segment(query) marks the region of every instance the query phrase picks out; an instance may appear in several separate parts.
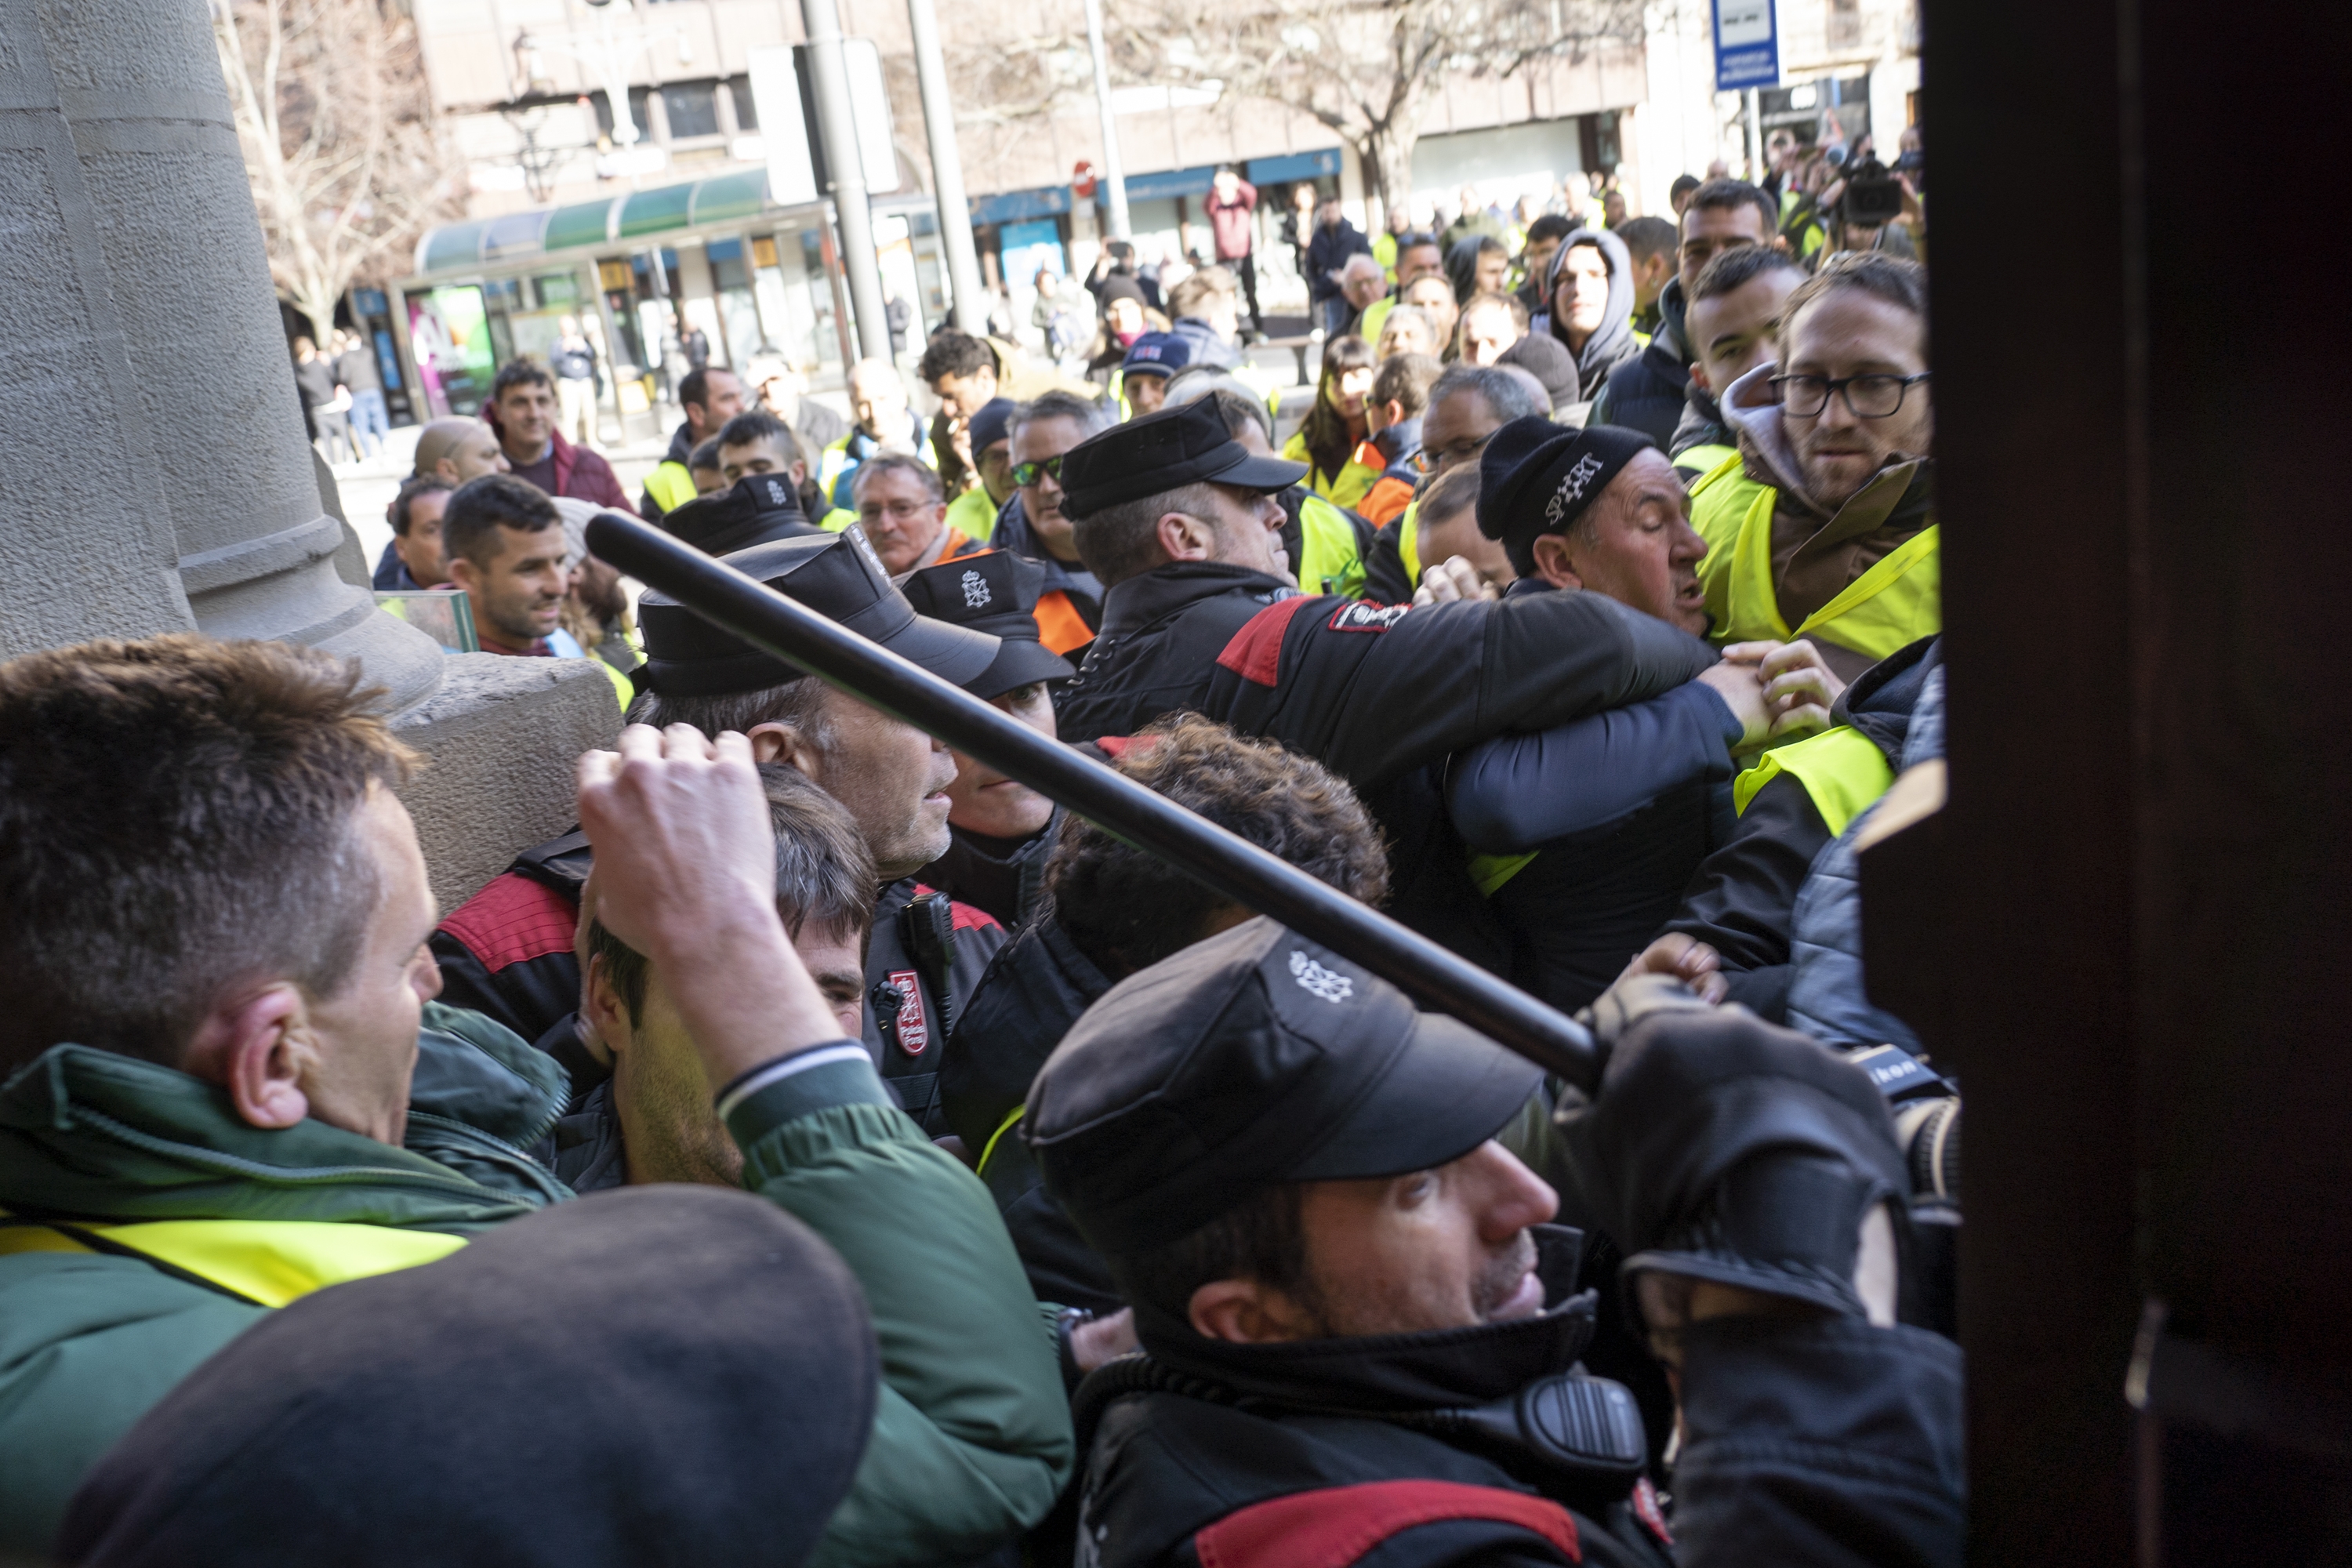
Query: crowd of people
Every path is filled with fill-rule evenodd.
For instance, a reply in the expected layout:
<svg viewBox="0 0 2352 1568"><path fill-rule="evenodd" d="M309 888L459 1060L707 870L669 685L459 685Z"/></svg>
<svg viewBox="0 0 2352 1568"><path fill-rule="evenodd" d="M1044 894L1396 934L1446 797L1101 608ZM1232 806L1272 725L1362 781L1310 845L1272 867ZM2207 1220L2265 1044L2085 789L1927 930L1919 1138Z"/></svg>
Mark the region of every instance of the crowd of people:
<svg viewBox="0 0 2352 1568"><path fill-rule="evenodd" d="M1582 183L1555 213L1481 208L1366 242L1330 201L1293 209L1327 336L1303 412L1252 374L1243 321L1260 319L1244 228L1165 291L1117 241L1087 280L1085 374L948 327L920 349L929 418L888 361L853 366L845 419L781 368L693 366L670 449L634 501L580 433L558 369L519 359L499 370L482 416L424 428L378 585L464 592L485 651L599 659L626 711L616 746L578 760L576 826L442 910L399 791L414 763L353 668L310 649L180 636L61 648L0 665L0 940L19 984L0 1052L0 1551L98 1564L236 1561L1181 1564L1959 1563L1962 1374L1952 1310L1958 1091L1869 992L1860 942L1859 847L1940 789L1944 701L1927 297L1916 219L1843 221L1835 163L1776 146L1773 183L1678 181L1672 216L1628 216L1623 192ZM597 562L586 523L631 512L1579 1019L1604 1065L1570 1083L1012 777Z"/></svg>

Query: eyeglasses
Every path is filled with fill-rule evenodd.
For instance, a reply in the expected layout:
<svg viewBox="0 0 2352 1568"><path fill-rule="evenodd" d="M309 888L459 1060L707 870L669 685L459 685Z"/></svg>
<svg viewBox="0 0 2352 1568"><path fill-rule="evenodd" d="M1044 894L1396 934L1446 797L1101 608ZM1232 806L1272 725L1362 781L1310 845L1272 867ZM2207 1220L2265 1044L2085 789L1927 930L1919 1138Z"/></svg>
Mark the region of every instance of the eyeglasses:
<svg viewBox="0 0 2352 1568"><path fill-rule="evenodd" d="M1930 372L1906 376L1873 374L1834 379L1805 374L1775 375L1769 378L1785 414L1805 419L1822 414L1832 395L1842 394L1851 413L1858 418L1887 418L1900 410L1909 387L1930 380Z"/></svg>
<svg viewBox="0 0 2352 1568"><path fill-rule="evenodd" d="M1057 455L1037 462L1025 462L1015 464L1011 470L1015 485L1024 488L1034 487L1041 476L1051 477L1059 481L1063 456Z"/></svg>

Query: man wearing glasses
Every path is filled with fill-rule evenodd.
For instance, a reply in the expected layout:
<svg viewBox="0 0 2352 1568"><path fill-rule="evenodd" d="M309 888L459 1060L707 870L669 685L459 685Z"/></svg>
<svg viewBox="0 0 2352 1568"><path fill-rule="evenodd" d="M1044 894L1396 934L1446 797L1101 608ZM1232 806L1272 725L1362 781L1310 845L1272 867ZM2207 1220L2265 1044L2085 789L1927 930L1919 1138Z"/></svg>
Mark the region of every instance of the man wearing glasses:
<svg viewBox="0 0 2352 1568"><path fill-rule="evenodd" d="M1709 474L1692 489L1693 522L1715 546L1700 569L1713 639L1719 645L1755 640L1812 641L1841 682L1941 627L1938 546L1931 491L1932 406L1925 268L1882 252L1836 255L1789 297L1778 332L1776 363L1762 363L1730 385L1720 402L1744 462Z"/></svg>
<svg viewBox="0 0 2352 1568"><path fill-rule="evenodd" d="M1091 642L1100 623L1104 586L1079 559L1070 520L1062 514L1062 456L1087 439L1110 427L1115 416L1110 407L1056 390L1017 406L1007 424L1014 494L1000 514L990 543L1044 565L1047 575L1034 611L1043 643L1056 654L1069 654Z"/></svg>

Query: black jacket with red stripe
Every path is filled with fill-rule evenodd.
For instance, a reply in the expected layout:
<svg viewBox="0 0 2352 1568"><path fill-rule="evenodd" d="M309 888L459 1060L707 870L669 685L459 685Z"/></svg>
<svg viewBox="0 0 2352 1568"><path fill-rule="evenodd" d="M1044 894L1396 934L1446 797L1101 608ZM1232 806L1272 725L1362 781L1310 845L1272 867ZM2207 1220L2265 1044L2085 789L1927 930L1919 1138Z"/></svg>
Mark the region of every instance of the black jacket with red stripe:
<svg viewBox="0 0 2352 1568"><path fill-rule="evenodd" d="M485 1013L558 1058L573 1074L575 1095L583 1095L605 1075L572 1037L571 1021L580 1004L581 973L573 950L580 893L593 860L585 835L576 831L526 851L504 872L441 921L429 942L442 972L442 1001ZM883 887L877 900L866 968L865 1043L903 1107L932 1133L940 1131L937 1081L941 1043L1006 934L993 917L970 905L950 901L944 973L931 972L908 939L909 908L918 899L943 897L908 877Z"/></svg>
<svg viewBox="0 0 2352 1568"><path fill-rule="evenodd" d="M1616 1386L1572 1370L1591 1332L1591 1294L1555 1302L1540 1318L1423 1334L1256 1345L1220 1344L1139 1308L1137 1323L1148 1354L1117 1361L1090 1375L1075 1400L1085 1468L1076 1489L1076 1561L1088 1568L1466 1568L1805 1563L1822 1568L1958 1568L1962 1557L1961 1362L1958 1346L1921 1329L1874 1327L1860 1320L1717 1319L1684 1331L1683 1440L1674 1473L1672 1519L1647 1477L1576 1460L1562 1448L1607 1449L1591 1439L1611 1421L1531 1423L1563 1442L1529 1441L1520 1422L1546 1384L1575 1391L1551 1411L1608 1409ZM1538 1228L1547 1285L1573 1273L1571 1232Z"/></svg>
<svg viewBox="0 0 2352 1568"><path fill-rule="evenodd" d="M1195 710L1247 735L1276 739L1347 777L1393 847L1391 912L1406 924L1494 969L1507 965L1497 925L1467 876L1468 851L1453 831L1432 772L1449 753L1506 731L1540 729L1654 696L1686 682L1717 660L1700 639L1594 592L1556 592L1412 608L1304 595L1278 578L1223 563L1185 562L1160 567L1109 589L1100 631L1075 680L1055 696L1057 730L1069 742L1130 734L1172 711Z"/></svg>

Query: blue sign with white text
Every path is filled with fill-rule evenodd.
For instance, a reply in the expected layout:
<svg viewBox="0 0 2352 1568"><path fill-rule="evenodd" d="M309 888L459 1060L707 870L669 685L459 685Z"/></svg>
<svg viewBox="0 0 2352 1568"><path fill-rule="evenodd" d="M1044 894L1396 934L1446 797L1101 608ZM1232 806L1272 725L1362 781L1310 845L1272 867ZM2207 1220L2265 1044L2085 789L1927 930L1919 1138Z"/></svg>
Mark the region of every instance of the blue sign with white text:
<svg viewBox="0 0 2352 1568"><path fill-rule="evenodd" d="M1777 85L1780 78L1774 0L1715 0L1716 83L1717 90L1735 90Z"/></svg>

